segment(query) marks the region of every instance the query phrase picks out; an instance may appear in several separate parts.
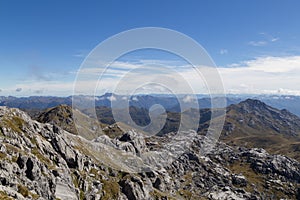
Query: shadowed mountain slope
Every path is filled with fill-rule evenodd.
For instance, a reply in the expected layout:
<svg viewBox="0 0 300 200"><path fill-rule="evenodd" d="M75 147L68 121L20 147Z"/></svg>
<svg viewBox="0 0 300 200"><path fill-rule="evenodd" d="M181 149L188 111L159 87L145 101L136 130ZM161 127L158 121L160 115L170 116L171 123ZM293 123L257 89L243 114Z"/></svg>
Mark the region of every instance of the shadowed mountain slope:
<svg viewBox="0 0 300 200"><path fill-rule="evenodd" d="M235 105L231 105L227 108L225 125L221 136L221 140L231 145L236 145L254 148L263 148L272 153L278 153L290 156L299 160L300 158L300 147L299 149L300 141L300 118L284 109L280 110L273 108L258 100L248 99ZM203 134L208 126L209 120L201 125L200 130Z"/></svg>
<svg viewBox="0 0 300 200"><path fill-rule="evenodd" d="M87 139L91 140L101 135L102 133L102 129L105 125L102 124L95 119L93 119L84 114L77 110L71 109L73 108L67 105L59 105L59 106L48 109L44 112L40 112L39 114L36 118L36 120L42 123L50 123L50 124L58 126L65 130L69 132L77 135L77 134ZM77 123L77 126L74 124Z"/></svg>

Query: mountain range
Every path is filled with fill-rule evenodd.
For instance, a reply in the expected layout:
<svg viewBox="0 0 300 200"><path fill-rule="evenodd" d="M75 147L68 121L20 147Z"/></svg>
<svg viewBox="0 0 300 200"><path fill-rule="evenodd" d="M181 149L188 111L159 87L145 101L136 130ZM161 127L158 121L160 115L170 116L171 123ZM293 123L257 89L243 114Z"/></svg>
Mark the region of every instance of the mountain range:
<svg viewBox="0 0 300 200"><path fill-rule="evenodd" d="M237 104L229 105L226 110L225 125L219 141L207 152L203 154L203 149L210 145L206 139L206 131L210 121L211 110L192 108L182 112L168 111L167 122L164 132L150 136L144 132L133 128L128 125L126 130L119 127L126 127L118 122L110 121L111 108L105 106L97 107L98 119L94 119L78 110L74 109L67 105L62 105L35 110L29 114L16 108L0 107L0 199L62 199L66 200L99 199L135 200L142 199L265 199L300 199L300 179L299 146L300 120L297 116L284 109L276 109L258 100L248 99ZM186 131L168 130L180 122L180 115L194 116L194 113L201 113L197 131ZM147 124L149 111L145 108L132 106L131 115L142 124Z"/></svg>
<svg viewBox="0 0 300 200"><path fill-rule="evenodd" d="M82 99L83 101L90 100L95 101L95 106L100 107L111 107L111 102L116 100L125 99L129 99L129 105L135 107L150 109L152 105L158 104L162 105L167 111L176 112L183 111L191 108L202 109L211 107L211 101L210 96L204 95L194 95L196 102L193 102L193 99L187 97L192 97L193 95L186 94L178 95L179 96L171 95L159 95L155 94L147 95L137 95L129 97L127 96L110 93L105 94L100 96L76 96L77 99ZM22 97L19 98L10 96L6 97L2 96L0 99L0 106L5 106L22 109L27 112L50 108L63 104L71 106L72 102L73 96L63 97L40 96ZM259 100L264 102L273 107L280 109L286 109L290 111L299 116L300 116L300 96L284 95L226 95L227 106L238 103L249 98ZM179 102L186 102L183 108L179 108ZM113 105L117 108L125 108L123 107L118 107L118 105ZM198 102L199 107L196 107Z"/></svg>
<svg viewBox="0 0 300 200"><path fill-rule="evenodd" d="M226 116L223 130L220 139L227 144L241 146L251 148L263 148L267 150L271 153L281 153L287 155L300 161L299 153L300 135L300 118L285 109L280 110L272 107L258 100L248 99L237 104L232 104L226 108ZM96 111L98 120L92 119L87 115L66 105L61 105L56 107L40 111L32 118L42 123L50 123L58 126L71 133L78 133L86 139L92 139L100 135L102 130L105 130L107 135L114 137L118 136L123 133L122 129L130 130L131 124L124 124L127 122L116 122L113 115L110 107L96 107ZM197 130L200 134L205 135L211 119L211 109L190 109L181 113L168 111L166 115L166 122L162 128L157 134L159 137L169 133L178 131L180 124L183 124L183 129L188 130L192 129ZM135 107L131 106L129 110L132 118L135 123L141 126L147 126L150 122L149 112L146 108ZM78 127L83 130L77 130L75 124L72 113L75 112L79 114L74 115L81 118L75 122L81 125ZM163 114L156 115L157 121L161 121L165 118ZM198 113L200 117L199 123L193 120ZM134 128L140 132L146 131L153 133L148 129L140 130L142 129ZM119 112L125 112L119 108ZM152 128L157 130L159 127ZM181 123L184 118L186 120Z"/></svg>

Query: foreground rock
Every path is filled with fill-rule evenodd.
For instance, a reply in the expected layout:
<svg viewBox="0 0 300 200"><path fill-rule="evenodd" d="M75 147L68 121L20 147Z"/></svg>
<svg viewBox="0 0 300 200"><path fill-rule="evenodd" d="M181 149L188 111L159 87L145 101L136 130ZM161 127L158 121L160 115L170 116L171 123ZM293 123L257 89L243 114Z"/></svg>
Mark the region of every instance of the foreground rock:
<svg viewBox="0 0 300 200"><path fill-rule="evenodd" d="M101 136L93 141L89 141L77 135L71 134L53 125L39 123L33 120L26 114L16 109L11 109L0 106L0 199L71 199L118 199L122 200L157 199L290 199L300 199L299 183L300 179L300 165L297 161L281 155L271 155L262 149L233 148L219 142L208 155L201 155L201 147L203 143L203 137L194 133L181 133L179 138L174 134L169 134L163 137L146 137L136 132L130 131L119 137L112 139L106 136ZM126 160L124 155L144 161L148 166L147 170L136 173L128 173L130 169L120 167ZM162 160L156 155L174 155L170 162L160 163ZM157 162L157 166L151 165L150 158Z"/></svg>

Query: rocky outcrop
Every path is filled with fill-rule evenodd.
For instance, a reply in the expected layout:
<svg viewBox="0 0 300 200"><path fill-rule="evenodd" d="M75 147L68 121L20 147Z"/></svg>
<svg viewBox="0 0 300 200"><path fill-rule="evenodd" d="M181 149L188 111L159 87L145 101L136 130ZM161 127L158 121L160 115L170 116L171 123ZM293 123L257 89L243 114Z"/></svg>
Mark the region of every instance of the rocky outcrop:
<svg viewBox="0 0 300 200"><path fill-rule="evenodd" d="M203 155L201 149L205 137L193 132L175 133L159 137L155 136L147 137L135 131L129 131L121 136L114 138L103 135L92 141L87 140L81 136L72 134L54 125L40 123L31 119L27 114L16 109L10 109L6 107L0 107L0 197L18 199L67 199L74 200L85 199L89 200L102 199L134 200L143 199L240 199L299 199L300 165L297 161L282 155L271 155L261 148L251 149L235 147L231 147L223 143L219 142L209 154ZM142 167L149 167L137 172L129 173L130 171L125 165L130 166L128 160L143 162Z"/></svg>
<svg viewBox="0 0 300 200"><path fill-rule="evenodd" d="M73 134L78 135L78 134L86 139L91 140L101 135L102 131L102 124L95 119L93 119L76 109L74 109L70 106L66 105L59 105L59 106L47 109L48 110L42 111L34 118L38 121L42 123L48 123L59 127L68 132Z"/></svg>

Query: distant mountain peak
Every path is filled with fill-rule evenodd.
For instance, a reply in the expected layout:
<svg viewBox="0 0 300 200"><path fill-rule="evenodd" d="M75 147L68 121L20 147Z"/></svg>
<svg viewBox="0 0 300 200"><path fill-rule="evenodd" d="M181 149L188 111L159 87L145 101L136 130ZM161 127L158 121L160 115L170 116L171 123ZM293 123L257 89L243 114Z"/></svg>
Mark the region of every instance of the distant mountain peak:
<svg viewBox="0 0 300 200"><path fill-rule="evenodd" d="M295 115L286 109L281 110L268 105L265 103L259 100L255 99L248 99L244 101L243 101L238 104L229 106L228 109L229 110L233 109L236 110L241 113L252 113L266 117L270 117L275 119L287 121L291 121L298 122L300 119Z"/></svg>
<svg viewBox="0 0 300 200"><path fill-rule="evenodd" d="M294 158L299 159L298 152L299 152L296 147L300 139L300 118L285 109L282 110L274 108L259 100L252 99L248 99L237 104L227 107L226 119L221 139L230 144L241 146L265 148L267 150L273 153L283 152Z"/></svg>
<svg viewBox="0 0 300 200"><path fill-rule="evenodd" d="M57 113L57 111L64 112L72 113L72 107L68 105L64 104L60 104L62 105L59 105L55 107L48 109L48 112L52 111L56 111Z"/></svg>
<svg viewBox="0 0 300 200"><path fill-rule="evenodd" d="M70 106L64 104L46 110L46 111L40 113L36 120L42 123L49 123L60 127L65 130L69 132L77 135L78 134L87 139L93 139L101 134L101 123L96 120L91 118L77 110L72 110L74 109Z"/></svg>
<svg viewBox="0 0 300 200"><path fill-rule="evenodd" d="M263 102L259 100L255 99L246 99L246 100L239 103L238 106L240 106L245 109L248 110L256 110L267 109L271 107L267 105Z"/></svg>
<svg viewBox="0 0 300 200"><path fill-rule="evenodd" d="M260 105L267 105L265 103L259 100L255 99L254 99L249 98L245 100L239 103L241 104L245 104Z"/></svg>
<svg viewBox="0 0 300 200"><path fill-rule="evenodd" d="M114 95L114 93L108 92L103 95L101 96L104 97L110 97Z"/></svg>

